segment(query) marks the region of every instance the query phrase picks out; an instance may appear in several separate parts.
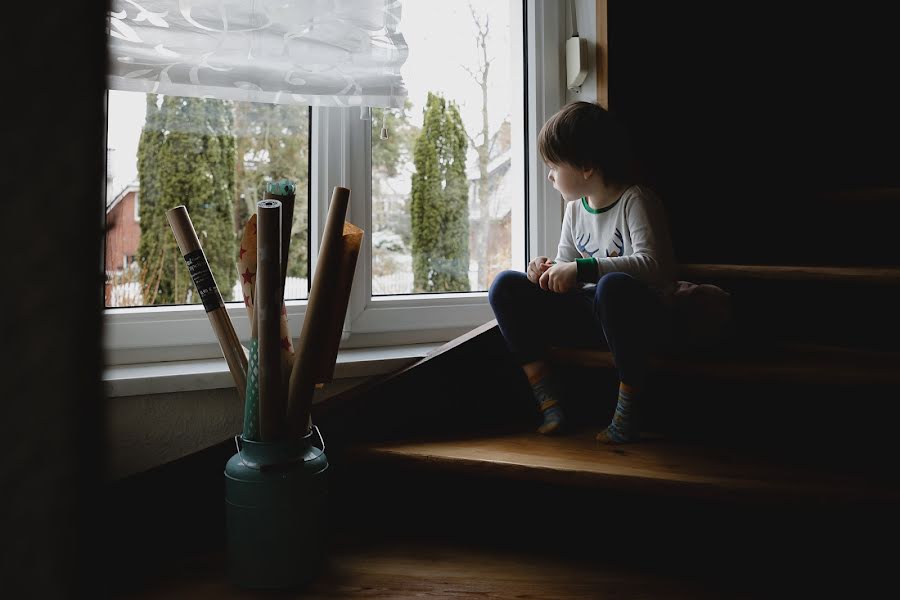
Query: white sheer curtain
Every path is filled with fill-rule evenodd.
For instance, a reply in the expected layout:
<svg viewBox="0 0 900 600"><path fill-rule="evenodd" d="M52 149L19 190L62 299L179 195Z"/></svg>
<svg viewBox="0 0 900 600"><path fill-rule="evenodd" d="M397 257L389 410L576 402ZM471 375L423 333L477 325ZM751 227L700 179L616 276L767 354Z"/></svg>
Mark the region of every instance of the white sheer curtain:
<svg viewBox="0 0 900 600"><path fill-rule="evenodd" d="M409 52L400 30L401 0L112 0L108 23L109 89L187 96L274 103L295 103L325 106L371 106L393 108L401 107L407 92L399 72Z"/></svg>

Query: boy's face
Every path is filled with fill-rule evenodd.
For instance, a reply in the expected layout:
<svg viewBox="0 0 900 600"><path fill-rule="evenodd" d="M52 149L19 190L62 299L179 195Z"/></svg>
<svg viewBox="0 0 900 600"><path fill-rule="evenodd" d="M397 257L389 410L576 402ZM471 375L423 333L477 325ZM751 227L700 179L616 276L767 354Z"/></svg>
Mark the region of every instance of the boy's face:
<svg viewBox="0 0 900 600"><path fill-rule="evenodd" d="M584 169L565 164L559 165L547 163L548 171L548 180L552 183L554 188L561 194L566 201L573 200L580 198L586 194L586 185L587 177Z"/></svg>

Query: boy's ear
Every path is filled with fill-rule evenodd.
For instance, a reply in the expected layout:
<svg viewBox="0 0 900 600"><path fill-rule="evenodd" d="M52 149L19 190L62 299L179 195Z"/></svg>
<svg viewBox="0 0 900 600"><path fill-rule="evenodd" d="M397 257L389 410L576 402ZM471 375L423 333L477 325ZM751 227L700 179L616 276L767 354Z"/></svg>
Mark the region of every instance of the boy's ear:
<svg viewBox="0 0 900 600"><path fill-rule="evenodd" d="M583 177L586 181L587 180L592 176L595 170L594 168L584 168L582 169L583 173Z"/></svg>

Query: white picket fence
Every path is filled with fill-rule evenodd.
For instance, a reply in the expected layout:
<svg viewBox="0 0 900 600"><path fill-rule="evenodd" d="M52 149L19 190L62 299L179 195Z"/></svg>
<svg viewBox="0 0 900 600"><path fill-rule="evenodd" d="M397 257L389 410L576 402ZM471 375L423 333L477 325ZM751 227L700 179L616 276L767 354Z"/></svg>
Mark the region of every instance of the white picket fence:
<svg viewBox="0 0 900 600"><path fill-rule="evenodd" d="M411 270L401 270L389 274L373 277L372 288L373 295L396 295L413 293L413 274ZM140 306L144 302L138 282L128 282L112 286L109 307ZM285 298L292 299L306 299L308 294L308 278L288 277L286 281ZM240 278L231 287L230 297L223 297L226 302L230 301L243 302L243 296ZM469 271L470 289L476 289L477 281L477 268Z"/></svg>

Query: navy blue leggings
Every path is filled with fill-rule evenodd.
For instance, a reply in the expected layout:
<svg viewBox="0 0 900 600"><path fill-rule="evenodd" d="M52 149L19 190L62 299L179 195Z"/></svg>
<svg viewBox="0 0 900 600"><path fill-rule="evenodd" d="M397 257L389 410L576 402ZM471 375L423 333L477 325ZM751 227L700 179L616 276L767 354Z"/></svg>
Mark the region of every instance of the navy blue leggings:
<svg viewBox="0 0 900 600"><path fill-rule="evenodd" d="M625 273L611 273L603 275L594 289L577 289L565 294L546 291L528 280L524 272L508 270L497 275L490 289L489 300L508 347L521 364L543 359L549 346L608 348L614 356L620 380L629 385L642 386L648 377L650 354L665 344L669 329L668 312L658 293L642 282Z"/></svg>

